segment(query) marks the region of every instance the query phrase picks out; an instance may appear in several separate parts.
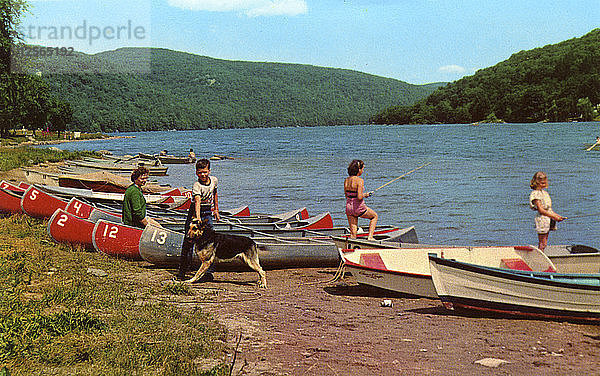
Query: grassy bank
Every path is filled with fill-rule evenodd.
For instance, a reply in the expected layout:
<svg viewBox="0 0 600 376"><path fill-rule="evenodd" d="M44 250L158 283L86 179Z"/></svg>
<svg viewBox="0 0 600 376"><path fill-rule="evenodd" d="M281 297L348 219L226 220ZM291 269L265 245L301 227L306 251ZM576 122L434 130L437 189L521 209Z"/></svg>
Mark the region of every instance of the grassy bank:
<svg viewBox="0 0 600 376"><path fill-rule="evenodd" d="M27 167L46 162L57 162L65 160L79 159L88 156L98 156L98 153L87 151L64 151L47 148L39 148L24 146L20 147L12 148L0 148L0 172L2 172L21 167Z"/></svg>
<svg viewBox="0 0 600 376"><path fill-rule="evenodd" d="M178 303L178 299L190 299L191 289L186 285L163 283L170 273L149 268L144 264L110 258L104 255L54 243L46 233L46 223L21 215L0 218L0 374L9 375L50 374L59 375L226 375L229 367L224 362L224 331L195 305Z"/></svg>

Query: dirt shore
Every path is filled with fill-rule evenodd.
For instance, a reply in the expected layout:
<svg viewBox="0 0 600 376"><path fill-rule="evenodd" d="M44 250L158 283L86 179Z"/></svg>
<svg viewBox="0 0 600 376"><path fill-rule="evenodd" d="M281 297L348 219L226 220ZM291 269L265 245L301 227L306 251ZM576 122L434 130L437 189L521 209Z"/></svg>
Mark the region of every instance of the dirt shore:
<svg viewBox="0 0 600 376"><path fill-rule="evenodd" d="M598 374L600 367L600 326L574 323L458 314L445 310L438 300L412 298L359 285L348 275L342 280L328 284L336 269L287 269L267 272L269 288L263 291L255 285L256 273L216 272L214 282L193 285L194 296L185 298L193 305L207 295L211 296L211 303L197 303L201 308L211 314L228 329L228 341L232 349L238 348L233 375L543 375ZM505 362L495 368L474 363L486 358L494 358ZM381 307L382 299L391 299L394 307Z"/></svg>

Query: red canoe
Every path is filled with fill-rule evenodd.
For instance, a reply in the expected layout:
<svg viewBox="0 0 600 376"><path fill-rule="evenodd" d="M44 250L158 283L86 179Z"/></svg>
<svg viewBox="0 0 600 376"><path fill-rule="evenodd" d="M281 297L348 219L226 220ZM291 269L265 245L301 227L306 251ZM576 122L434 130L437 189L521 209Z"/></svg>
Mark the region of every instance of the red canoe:
<svg viewBox="0 0 600 376"><path fill-rule="evenodd" d="M123 258L135 260L141 260L139 249L140 240L143 230L139 228L132 227L103 220L99 220L94 226L92 237L93 244L95 249L108 255L119 258Z"/></svg>
<svg viewBox="0 0 600 376"><path fill-rule="evenodd" d="M0 188L9 190L17 192L23 192L26 190L18 186L16 186L10 183L5 181L1 181L0 184Z"/></svg>
<svg viewBox="0 0 600 376"><path fill-rule="evenodd" d="M65 209L65 211L78 217L87 219L94 208L93 206L85 202L73 197L68 203Z"/></svg>
<svg viewBox="0 0 600 376"><path fill-rule="evenodd" d="M68 203L55 196L49 194L38 189L34 186L30 186L25 192L21 200L21 208L24 213L36 218L50 218L57 209L65 209Z"/></svg>
<svg viewBox="0 0 600 376"><path fill-rule="evenodd" d="M16 192L11 190L0 188L0 212L7 213L22 213L21 204L22 193Z"/></svg>
<svg viewBox="0 0 600 376"><path fill-rule="evenodd" d="M76 216L62 209L57 209L51 217L49 221L47 229L49 234L56 242L67 243L74 245L80 245L90 249L95 249L92 240L92 234L94 229L95 223Z"/></svg>

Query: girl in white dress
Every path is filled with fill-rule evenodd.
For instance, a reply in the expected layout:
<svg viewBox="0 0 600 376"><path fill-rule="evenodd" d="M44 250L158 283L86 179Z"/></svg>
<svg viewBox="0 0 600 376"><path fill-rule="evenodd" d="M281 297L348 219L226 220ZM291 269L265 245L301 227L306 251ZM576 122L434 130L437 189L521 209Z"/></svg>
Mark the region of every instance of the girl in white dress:
<svg viewBox="0 0 600 376"><path fill-rule="evenodd" d="M534 174L530 184L532 191L529 198L530 208L538 212L535 218L535 227L538 235L539 247L542 251L547 247L549 231L556 229L554 221L559 222L567 218L555 213L552 209L552 202L548 193L545 189L548 185L547 175L543 171L539 171Z"/></svg>

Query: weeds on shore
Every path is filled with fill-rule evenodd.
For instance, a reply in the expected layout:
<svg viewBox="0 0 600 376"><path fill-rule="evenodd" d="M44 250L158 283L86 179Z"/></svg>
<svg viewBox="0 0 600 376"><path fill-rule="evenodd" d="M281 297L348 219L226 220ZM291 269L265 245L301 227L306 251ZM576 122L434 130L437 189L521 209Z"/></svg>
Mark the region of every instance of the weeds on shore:
<svg viewBox="0 0 600 376"><path fill-rule="evenodd" d="M80 159L87 156L98 156L98 153L87 151L62 151L51 149L28 147L17 147L8 149L0 148L0 171L7 171L16 168L33 165L45 162L58 162L63 160Z"/></svg>
<svg viewBox="0 0 600 376"><path fill-rule="evenodd" d="M99 254L55 243L47 236L45 222L18 215L0 218L0 374L21 375L38 374L71 375L227 375L229 370L223 359L225 349L224 330L197 307L183 308L175 303L153 298L164 294L192 294L184 286L177 286L170 292L156 281L155 271L149 271L136 263L115 259ZM89 272L89 268L105 270L108 276L98 277ZM202 364L213 364L204 370Z"/></svg>

